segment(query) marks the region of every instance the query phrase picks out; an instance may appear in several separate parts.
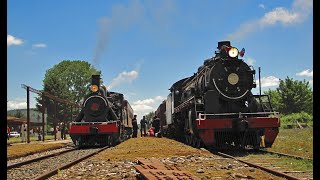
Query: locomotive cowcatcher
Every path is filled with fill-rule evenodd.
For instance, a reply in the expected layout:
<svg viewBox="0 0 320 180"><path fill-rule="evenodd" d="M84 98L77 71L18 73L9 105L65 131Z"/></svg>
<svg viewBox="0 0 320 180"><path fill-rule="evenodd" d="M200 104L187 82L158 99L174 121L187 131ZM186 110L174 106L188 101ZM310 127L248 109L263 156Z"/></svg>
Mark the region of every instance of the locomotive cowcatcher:
<svg viewBox="0 0 320 180"><path fill-rule="evenodd" d="M91 91L84 99L81 110L74 122L70 123L70 135L74 144L79 147L86 146L105 145L112 146L125 140L129 138L132 132L132 126L133 110L127 100L124 99L123 94L115 92L108 92L105 86L101 85L100 87L100 75L92 75L92 80Z"/></svg>
<svg viewBox="0 0 320 180"><path fill-rule="evenodd" d="M165 122L162 131L163 135L177 139L195 147L201 147L204 145L209 148L218 149L241 148L252 148L256 149L268 147L271 147L278 133L278 129L280 125L279 113L274 111L271 105L269 95L253 95L251 90L256 87L255 76L255 70L241 59L237 56L243 56L245 51L244 48L239 52L237 48L231 46L230 41L222 41L218 43L217 51L215 51L215 57L205 60L203 65L199 67L197 73L190 77L182 79L173 84L170 89L170 93L165 101L159 107L157 113L165 113Z"/></svg>

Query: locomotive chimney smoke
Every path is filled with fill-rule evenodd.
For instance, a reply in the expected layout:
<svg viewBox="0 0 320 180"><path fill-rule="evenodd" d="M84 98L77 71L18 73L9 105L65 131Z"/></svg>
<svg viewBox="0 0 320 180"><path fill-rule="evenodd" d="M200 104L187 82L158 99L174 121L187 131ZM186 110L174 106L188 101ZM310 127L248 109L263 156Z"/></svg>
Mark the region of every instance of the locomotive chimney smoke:
<svg viewBox="0 0 320 180"><path fill-rule="evenodd" d="M100 62L100 58L103 52L106 48L108 40L108 34L110 30L111 20L105 16L98 21L99 27L99 31L97 37L97 43L96 47L94 51L93 63L97 66L98 66Z"/></svg>
<svg viewBox="0 0 320 180"><path fill-rule="evenodd" d="M99 65L101 56L104 51L106 50L108 43L110 35L113 31L118 30L127 29L135 25L143 20L144 10L143 6L139 0L133 0L127 5L121 5L113 6L112 9L112 13L111 15L107 17L103 17L98 20L99 30L98 28L97 40L97 44L95 49L94 50L94 54L93 61L95 65Z"/></svg>

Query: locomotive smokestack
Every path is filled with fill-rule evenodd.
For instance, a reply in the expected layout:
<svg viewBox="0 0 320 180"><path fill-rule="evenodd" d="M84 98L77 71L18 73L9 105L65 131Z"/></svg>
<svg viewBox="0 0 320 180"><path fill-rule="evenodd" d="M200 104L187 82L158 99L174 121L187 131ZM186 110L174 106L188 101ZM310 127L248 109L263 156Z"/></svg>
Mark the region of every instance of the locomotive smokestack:
<svg viewBox="0 0 320 180"><path fill-rule="evenodd" d="M100 75L92 75L92 85L97 85L97 87L100 87L100 78L101 80Z"/></svg>
<svg viewBox="0 0 320 180"><path fill-rule="evenodd" d="M218 42L218 47L216 48L221 49L222 46L225 45L230 47L231 45L230 41L222 41Z"/></svg>

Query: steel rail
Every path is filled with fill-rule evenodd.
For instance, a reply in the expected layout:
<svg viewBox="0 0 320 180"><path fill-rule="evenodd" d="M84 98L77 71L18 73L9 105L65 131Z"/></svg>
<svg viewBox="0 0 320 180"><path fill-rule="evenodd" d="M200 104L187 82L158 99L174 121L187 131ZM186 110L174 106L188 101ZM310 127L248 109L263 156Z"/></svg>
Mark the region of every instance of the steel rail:
<svg viewBox="0 0 320 180"><path fill-rule="evenodd" d="M275 175L278 176L283 177L289 180L299 180L299 178L288 175L284 173L273 170L256 164L241 160L232 156L221 152L217 152L217 154L221 156L230 158L246 164L252 167L258 168Z"/></svg>
<svg viewBox="0 0 320 180"><path fill-rule="evenodd" d="M313 158L304 157L300 156L292 155L278 152L266 150L259 150L259 151L267 153L275 154L277 155L289 157L297 159L306 160L313 161Z"/></svg>
<svg viewBox="0 0 320 180"><path fill-rule="evenodd" d="M49 172L42 174L35 178L35 180L44 180L54 175L55 175L61 170L71 167L71 166L76 164L96 154L97 154L106 149L110 147L107 146L103 148L101 148L101 149L94 152L90 154L80 158L76 159L76 160L69 163L67 163Z"/></svg>
<svg viewBox="0 0 320 180"><path fill-rule="evenodd" d="M66 153L72 151L79 149L77 148L72 148L74 149L70 149L63 151L47 155L35 158L21 162L16 163L8 165L7 166L7 170L10 169L22 166L23 165L29 164L35 162L51 157L52 157Z"/></svg>

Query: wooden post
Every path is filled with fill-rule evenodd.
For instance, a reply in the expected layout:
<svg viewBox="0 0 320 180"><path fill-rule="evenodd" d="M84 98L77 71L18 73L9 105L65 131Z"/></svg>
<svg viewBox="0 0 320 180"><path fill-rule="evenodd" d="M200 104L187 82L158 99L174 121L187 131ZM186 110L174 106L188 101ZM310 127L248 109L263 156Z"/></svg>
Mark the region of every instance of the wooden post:
<svg viewBox="0 0 320 180"><path fill-rule="evenodd" d="M27 88L27 142L30 143L30 134L29 136L30 130L30 99L29 94L30 96L29 92L30 88L29 90L29 85Z"/></svg>
<svg viewBox="0 0 320 180"><path fill-rule="evenodd" d="M56 110L56 106L57 104L55 100L54 101L54 123L53 121L54 129L54 138L56 142L56 115L57 117Z"/></svg>
<svg viewBox="0 0 320 180"><path fill-rule="evenodd" d="M43 94L42 97L42 132L38 131L41 133L42 133L42 141L45 141L45 98Z"/></svg>
<svg viewBox="0 0 320 180"><path fill-rule="evenodd" d="M64 108L64 116L63 123L63 127L61 127L61 133L63 130L63 137L60 138L63 138L65 141L66 137L66 132L65 134L66 130L66 124L67 110L67 106L65 103Z"/></svg>

